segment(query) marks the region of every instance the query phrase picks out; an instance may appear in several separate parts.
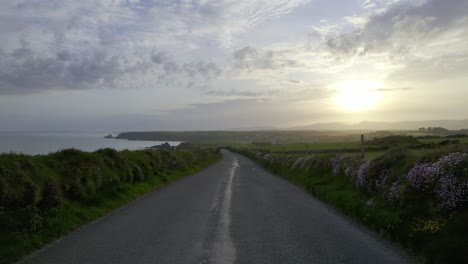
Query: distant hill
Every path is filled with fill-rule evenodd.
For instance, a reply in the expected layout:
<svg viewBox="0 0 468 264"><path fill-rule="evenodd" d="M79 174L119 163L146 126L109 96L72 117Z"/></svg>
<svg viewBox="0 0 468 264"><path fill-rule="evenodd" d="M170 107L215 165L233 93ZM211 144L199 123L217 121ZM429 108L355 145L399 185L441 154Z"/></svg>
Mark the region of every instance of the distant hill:
<svg viewBox="0 0 468 264"><path fill-rule="evenodd" d="M452 130L457 130L464 129L468 128L468 119L463 120L439 120L417 121L386 122L380 122L364 121L354 124L342 122L320 123L304 126L300 126L288 128L285 130L416 130L421 127L443 127Z"/></svg>
<svg viewBox="0 0 468 264"><path fill-rule="evenodd" d="M238 127L234 128L222 129L222 131L267 131L280 130L276 127L272 126L264 126L262 127Z"/></svg>

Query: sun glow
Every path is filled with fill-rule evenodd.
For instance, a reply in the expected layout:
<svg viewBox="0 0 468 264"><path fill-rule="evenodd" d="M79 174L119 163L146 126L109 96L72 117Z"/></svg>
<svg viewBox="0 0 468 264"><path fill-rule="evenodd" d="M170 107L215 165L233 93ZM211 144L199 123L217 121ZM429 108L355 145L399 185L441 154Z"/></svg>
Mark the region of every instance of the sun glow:
<svg viewBox="0 0 468 264"><path fill-rule="evenodd" d="M353 111L360 111L367 110L371 108L377 104L380 99L378 89L382 88L382 83L377 81L371 80L355 80L351 81L347 81L335 84L332 87L338 92L335 98L335 101L338 107L344 110Z"/></svg>

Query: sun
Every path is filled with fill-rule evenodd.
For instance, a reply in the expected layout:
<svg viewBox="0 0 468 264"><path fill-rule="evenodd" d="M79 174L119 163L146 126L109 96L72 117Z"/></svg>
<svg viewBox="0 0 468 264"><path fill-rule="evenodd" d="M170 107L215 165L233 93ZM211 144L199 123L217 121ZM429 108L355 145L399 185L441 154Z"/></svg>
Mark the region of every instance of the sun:
<svg viewBox="0 0 468 264"><path fill-rule="evenodd" d="M377 104L380 99L378 89L382 88L382 83L374 80L353 80L334 84L332 87L338 92L335 98L335 102L338 107L344 110L351 111L362 111L367 110L373 107Z"/></svg>

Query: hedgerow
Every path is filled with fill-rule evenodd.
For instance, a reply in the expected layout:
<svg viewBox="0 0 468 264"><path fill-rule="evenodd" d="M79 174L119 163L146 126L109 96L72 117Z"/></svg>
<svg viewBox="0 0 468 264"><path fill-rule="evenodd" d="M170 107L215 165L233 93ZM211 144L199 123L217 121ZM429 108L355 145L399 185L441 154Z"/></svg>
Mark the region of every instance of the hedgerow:
<svg viewBox="0 0 468 264"><path fill-rule="evenodd" d="M232 149L235 151L250 157L272 171L301 185L316 196L357 220L400 244L421 257L425 263L468 263L468 225L468 150L465 145L442 149L415 152L404 148L392 149L370 160L363 160L359 156L347 154L309 155L296 155L265 152L261 151Z"/></svg>
<svg viewBox="0 0 468 264"><path fill-rule="evenodd" d="M181 176L186 175L220 158L220 154L216 150L200 149L185 151L148 150L134 151L116 151L112 149L102 149L92 153L84 152L74 149L68 149L46 155L29 156L18 154L0 154L0 263L9 263L62 235L151 190Z"/></svg>

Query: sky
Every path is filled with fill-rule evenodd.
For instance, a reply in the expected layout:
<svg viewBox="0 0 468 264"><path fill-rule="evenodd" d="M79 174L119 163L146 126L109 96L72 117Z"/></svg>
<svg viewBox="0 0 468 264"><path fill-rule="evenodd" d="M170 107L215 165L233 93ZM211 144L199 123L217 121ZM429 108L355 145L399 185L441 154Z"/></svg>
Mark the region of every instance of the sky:
<svg viewBox="0 0 468 264"><path fill-rule="evenodd" d="M339 122L462 119L468 119L468 1L464 0L98 0L1 0L0 6L0 131L39 130L123 131L136 130L205 130L262 127L289 127L324 122Z"/></svg>

